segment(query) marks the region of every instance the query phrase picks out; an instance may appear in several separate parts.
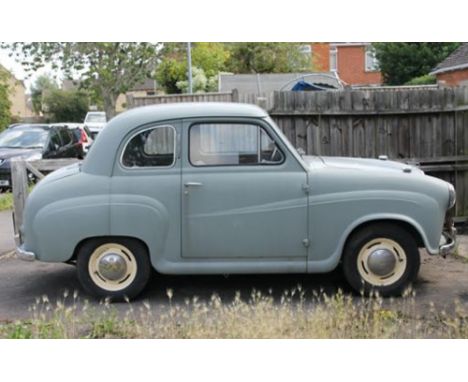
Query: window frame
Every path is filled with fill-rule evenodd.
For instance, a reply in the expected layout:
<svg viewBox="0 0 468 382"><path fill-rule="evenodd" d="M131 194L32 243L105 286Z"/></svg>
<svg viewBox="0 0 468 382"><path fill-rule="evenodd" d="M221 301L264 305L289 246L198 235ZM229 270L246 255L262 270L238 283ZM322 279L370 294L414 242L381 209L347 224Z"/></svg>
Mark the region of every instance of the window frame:
<svg viewBox="0 0 468 382"><path fill-rule="evenodd" d="M329 66L330 72L338 72L338 47L335 45L331 45L329 51ZM335 65L334 69L333 67L332 69L332 54L335 58L334 61Z"/></svg>
<svg viewBox="0 0 468 382"><path fill-rule="evenodd" d="M365 59L364 66L366 72L378 72L379 70L379 64L372 47L366 45L364 55ZM371 54L373 55L372 61L373 59L374 64L374 68L370 69L368 68L368 64L370 60L368 55Z"/></svg>
<svg viewBox="0 0 468 382"><path fill-rule="evenodd" d="M286 155L284 151L278 143L278 142L270 133L267 128L256 122L250 121L234 121L224 120L222 121L198 121L190 123L187 134L188 134L187 145L188 143L187 152L187 159L190 166L194 168L201 168L224 167L239 167L272 166L279 166L283 165L286 161ZM219 124L242 125L251 125L256 126L259 130L261 137L261 130L263 130L268 137L275 143L275 145L282 155L282 159L280 162L272 163L263 163L241 164L219 164L197 165L193 164L191 160L191 131L194 126L203 124L208 125ZM261 139L258 143L258 145L261 145Z"/></svg>
<svg viewBox="0 0 468 382"><path fill-rule="evenodd" d="M173 125L167 124L162 125L153 125L140 129L129 136L129 137L125 142L122 149L119 161L119 166L125 170L136 171L146 170L151 169L168 169L173 168L176 164L178 158L177 151L177 129ZM128 145L134 137L146 131L151 130L158 128L163 128L168 127L172 129L174 134L173 156L173 160L171 164L167 166L139 166L129 167L124 165L123 160L124 155L126 151Z"/></svg>

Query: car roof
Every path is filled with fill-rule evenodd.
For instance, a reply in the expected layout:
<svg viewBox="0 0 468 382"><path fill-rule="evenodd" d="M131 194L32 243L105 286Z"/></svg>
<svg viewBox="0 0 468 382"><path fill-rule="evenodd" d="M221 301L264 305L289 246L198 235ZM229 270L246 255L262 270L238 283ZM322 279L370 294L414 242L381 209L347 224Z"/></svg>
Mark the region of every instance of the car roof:
<svg viewBox="0 0 468 382"><path fill-rule="evenodd" d="M116 152L124 137L138 127L150 124L174 120L217 117L234 118L264 118L269 115L262 109L255 105L236 103L220 103L202 102L200 103L178 103L146 106L133 109L120 114L108 122L106 126L99 134L94 142L94 148L89 153L82 167L83 171L95 174L109 174L112 170L114 159L113 155L109 155L110 152Z"/></svg>
<svg viewBox="0 0 468 382"><path fill-rule="evenodd" d="M152 105L132 109L122 114L115 118L123 117L130 118L138 116L138 118L146 118L153 121L158 120L160 121L174 119L180 119L202 117L224 117L228 116L233 117L266 117L267 113L262 109L257 106L249 104L235 103L205 102L197 103L179 103Z"/></svg>

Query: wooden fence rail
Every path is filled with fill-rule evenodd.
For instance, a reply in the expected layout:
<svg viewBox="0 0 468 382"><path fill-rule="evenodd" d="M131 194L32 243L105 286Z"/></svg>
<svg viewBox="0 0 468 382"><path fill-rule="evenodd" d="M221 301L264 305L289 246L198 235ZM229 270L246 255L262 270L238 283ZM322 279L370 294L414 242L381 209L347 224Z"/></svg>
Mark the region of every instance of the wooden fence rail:
<svg viewBox="0 0 468 382"><path fill-rule="evenodd" d="M29 182L28 171L40 180L46 175L45 174L66 166L79 162L80 160L74 158L47 160L29 161L19 158L14 158L11 163L12 182L13 204L13 221L15 238L19 233L19 229L23 222L23 216L24 208L29 191Z"/></svg>

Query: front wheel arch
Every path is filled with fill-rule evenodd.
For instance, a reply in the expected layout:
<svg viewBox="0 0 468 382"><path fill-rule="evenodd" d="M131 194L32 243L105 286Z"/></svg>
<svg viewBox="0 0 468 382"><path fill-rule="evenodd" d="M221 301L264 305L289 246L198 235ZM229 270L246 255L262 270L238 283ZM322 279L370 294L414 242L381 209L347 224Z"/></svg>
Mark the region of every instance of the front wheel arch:
<svg viewBox="0 0 468 382"><path fill-rule="evenodd" d="M406 221L395 219L376 219L372 220L366 221L354 227L348 235L343 246L343 251L346 246L351 238L359 231L363 230L372 225L381 224L392 224L397 226L409 232L416 242L418 247L419 248L423 248L426 246L422 235L419 230L410 223Z"/></svg>

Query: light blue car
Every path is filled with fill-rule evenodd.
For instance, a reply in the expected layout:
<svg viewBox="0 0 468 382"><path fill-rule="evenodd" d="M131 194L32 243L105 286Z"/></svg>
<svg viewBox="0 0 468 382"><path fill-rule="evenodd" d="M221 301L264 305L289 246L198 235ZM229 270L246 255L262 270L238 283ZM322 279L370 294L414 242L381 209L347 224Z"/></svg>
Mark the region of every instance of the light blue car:
<svg viewBox="0 0 468 382"><path fill-rule="evenodd" d="M357 291L376 291L383 295L401 294L417 276L420 264L419 248L425 248L432 255L450 253L455 248L455 231L447 212L455 204L455 191L450 183L426 175L416 167L381 159L337 158L299 155L265 111L253 105L201 103L151 106L128 111L111 120L99 135L84 162L61 169L49 175L37 185L27 200L17 251L19 257L26 260L76 263L79 279L86 291L97 296L118 299L135 297L144 289L150 276L151 267L164 274L313 273L330 272L340 264L350 285Z"/></svg>

